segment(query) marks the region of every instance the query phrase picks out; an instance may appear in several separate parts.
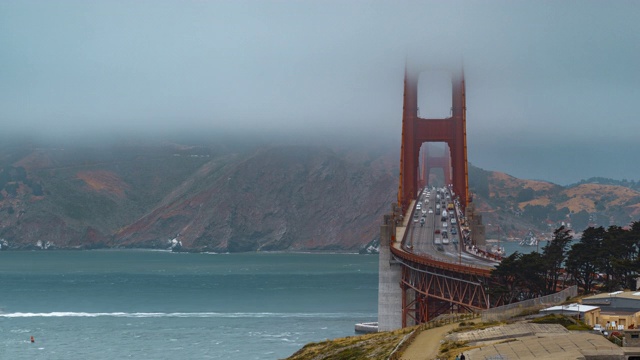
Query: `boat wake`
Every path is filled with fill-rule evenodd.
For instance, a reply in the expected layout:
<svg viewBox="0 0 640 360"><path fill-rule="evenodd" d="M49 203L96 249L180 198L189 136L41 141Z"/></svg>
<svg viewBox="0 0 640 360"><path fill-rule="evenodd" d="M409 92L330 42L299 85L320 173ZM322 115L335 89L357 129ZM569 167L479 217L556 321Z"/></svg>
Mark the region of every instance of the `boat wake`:
<svg viewBox="0 0 640 360"><path fill-rule="evenodd" d="M378 314L358 313L271 313L267 312L255 313L248 313L244 312L230 313L206 312L192 312L188 313L182 312L174 312L170 313L158 312L59 312L38 313L26 312L15 312L13 313L0 313L0 318L20 318L43 317L108 317L131 318L340 318L359 317L359 318L376 316Z"/></svg>

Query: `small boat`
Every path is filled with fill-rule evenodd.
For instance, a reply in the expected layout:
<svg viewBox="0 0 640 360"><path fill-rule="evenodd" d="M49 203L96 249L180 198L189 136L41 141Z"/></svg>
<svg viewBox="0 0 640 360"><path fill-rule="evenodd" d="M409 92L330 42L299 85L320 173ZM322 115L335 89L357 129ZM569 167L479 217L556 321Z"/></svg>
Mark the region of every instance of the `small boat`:
<svg viewBox="0 0 640 360"><path fill-rule="evenodd" d="M519 243L520 246L537 246L539 241L533 232L530 230L523 240L522 239Z"/></svg>

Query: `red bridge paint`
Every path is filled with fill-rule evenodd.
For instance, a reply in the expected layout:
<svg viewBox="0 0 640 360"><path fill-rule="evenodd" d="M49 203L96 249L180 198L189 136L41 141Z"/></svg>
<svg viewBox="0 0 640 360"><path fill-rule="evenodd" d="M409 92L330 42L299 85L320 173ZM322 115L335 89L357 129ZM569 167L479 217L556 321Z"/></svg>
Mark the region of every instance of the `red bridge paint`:
<svg viewBox="0 0 640 360"><path fill-rule="evenodd" d="M426 179L430 167L442 167L445 174L445 180L451 180L454 192L460 197L461 203L465 208L469 200L466 131L466 104L464 74L462 70L458 72L452 72L452 116L444 119L427 119L418 117L418 94L417 87L420 73L419 69L407 67L405 71L401 153L400 166L400 177L398 193L398 203L404 214L411 200L416 198L420 183L418 175L420 148L424 142L444 142L449 146L450 155L446 165L447 159L425 156L426 166L422 166L425 172L421 179ZM452 174L448 175L448 168L452 168Z"/></svg>

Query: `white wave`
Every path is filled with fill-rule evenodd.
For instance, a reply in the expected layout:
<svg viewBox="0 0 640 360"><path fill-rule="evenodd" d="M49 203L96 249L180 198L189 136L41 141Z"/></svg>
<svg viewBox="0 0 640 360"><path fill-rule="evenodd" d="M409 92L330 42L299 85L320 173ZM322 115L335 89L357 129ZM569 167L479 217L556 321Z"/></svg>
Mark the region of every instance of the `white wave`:
<svg viewBox="0 0 640 360"><path fill-rule="evenodd" d="M373 314L357 313L274 313L266 312L252 313L242 312L230 313L208 312L191 312L193 313L177 312L168 313L160 312L64 312L50 312L44 313L22 312L16 312L12 313L0 313L0 318L19 318L42 317L108 317L131 318L163 318L167 317L180 318L346 318L355 317L360 318L369 317L373 317Z"/></svg>

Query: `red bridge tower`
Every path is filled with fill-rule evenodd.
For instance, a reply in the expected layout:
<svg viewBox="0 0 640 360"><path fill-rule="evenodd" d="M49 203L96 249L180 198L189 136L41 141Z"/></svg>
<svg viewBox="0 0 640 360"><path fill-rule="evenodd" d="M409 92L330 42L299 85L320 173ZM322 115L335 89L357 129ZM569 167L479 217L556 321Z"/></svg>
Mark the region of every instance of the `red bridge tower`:
<svg viewBox="0 0 640 360"><path fill-rule="evenodd" d="M399 186L398 193L398 203L405 214L411 200L416 198L420 183L427 181L429 167L442 167L445 175L445 181L451 180L455 194L459 197L461 203L465 208L469 201L466 132L466 108L464 74L462 70L451 73L452 85L452 116L444 119L427 119L418 117L418 82L420 70L408 67L405 69L403 114L402 127L402 137ZM445 142L449 149L449 162L442 159L432 158L433 164L429 166L429 156L425 159L427 167L423 167L424 174L419 179L419 166L420 150L424 142ZM449 169L453 170L449 176Z"/></svg>

